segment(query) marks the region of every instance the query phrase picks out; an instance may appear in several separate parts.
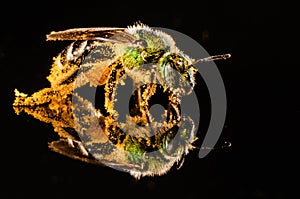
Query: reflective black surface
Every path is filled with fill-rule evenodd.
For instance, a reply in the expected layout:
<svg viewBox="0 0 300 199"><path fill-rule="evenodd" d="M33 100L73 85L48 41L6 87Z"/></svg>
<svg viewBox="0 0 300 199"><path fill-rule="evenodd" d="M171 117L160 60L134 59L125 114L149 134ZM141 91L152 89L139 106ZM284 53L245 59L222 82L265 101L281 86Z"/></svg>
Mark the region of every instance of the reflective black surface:
<svg viewBox="0 0 300 199"><path fill-rule="evenodd" d="M145 5L126 7L107 4L86 2L69 6L65 3L57 7L46 3L41 3L35 9L31 3L14 5L10 3L8 7L8 14L1 13L0 50L0 63L2 76L0 80L1 102L1 175L1 198L20 198L33 196L43 198L103 198L107 195L139 198L158 197L163 194L167 197L205 198L288 198L287 195L294 191L291 180L295 176L294 161L298 156L291 155L297 150L297 140L291 137L299 132L295 124L299 121L299 83L297 71L291 61L282 61L281 56L275 53L284 51L279 45L282 28L281 7L279 2L252 4L203 1L196 5L160 5L148 7ZM94 166L64 157L47 149L47 143L58 138L50 124L46 124L24 114L18 116L13 112L14 88L29 94L50 85L46 79L53 59L69 42L46 42L45 35L54 30L64 30L69 28L103 26L125 27L137 21L140 21L151 26L175 29L195 39L212 55L216 54L231 53L233 58L216 63L223 78L227 93L228 107L226 123L220 140L232 142L232 148L213 151L203 159L198 158L198 150L193 151L186 157L183 165L179 170L173 169L162 177L148 177L137 181L128 174L108 168Z"/></svg>

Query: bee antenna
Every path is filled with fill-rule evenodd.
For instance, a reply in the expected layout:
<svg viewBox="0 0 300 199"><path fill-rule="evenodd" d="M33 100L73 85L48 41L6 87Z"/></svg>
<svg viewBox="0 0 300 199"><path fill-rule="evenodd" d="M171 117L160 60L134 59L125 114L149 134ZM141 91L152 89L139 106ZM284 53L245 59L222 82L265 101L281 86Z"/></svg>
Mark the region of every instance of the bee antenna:
<svg viewBox="0 0 300 199"><path fill-rule="evenodd" d="M202 63L200 62L206 62L218 60L225 60L231 57L231 54L223 54L221 55L217 55L211 56L204 58L196 60L193 64L200 63L198 62Z"/></svg>
<svg viewBox="0 0 300 199"><path fill-rule="evenodd" d="M207 146L203 146L199 147L200 146L195 146L195 148L197 148L201 150L218 150L232 147L232 146L231 142L227 141L225 141L222 145L218 146L211 147Z"/></svg>

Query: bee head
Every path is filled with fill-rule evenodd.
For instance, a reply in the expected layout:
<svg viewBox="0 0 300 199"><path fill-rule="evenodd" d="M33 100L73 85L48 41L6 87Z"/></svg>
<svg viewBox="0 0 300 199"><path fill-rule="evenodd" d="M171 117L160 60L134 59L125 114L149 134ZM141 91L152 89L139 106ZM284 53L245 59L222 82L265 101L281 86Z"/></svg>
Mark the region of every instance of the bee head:
<svg viewBox="0 0 300 199"><path fill-rule="evenodd" d="M182 91L186 94L190 93L193 88L195 84L195 76L196 68L191 65L189 60L183 54L175 53L170 53L168 52L163 55L159 60L157 69L160 77L165 86L171 87L173 89L178 89Z"/></svg>

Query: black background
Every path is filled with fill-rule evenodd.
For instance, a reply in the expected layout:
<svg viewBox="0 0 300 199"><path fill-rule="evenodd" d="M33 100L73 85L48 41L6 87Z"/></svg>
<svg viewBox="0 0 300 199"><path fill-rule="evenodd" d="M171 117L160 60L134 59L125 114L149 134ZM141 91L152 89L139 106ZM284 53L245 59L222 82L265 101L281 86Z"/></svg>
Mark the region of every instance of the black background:
<svg viewBox="0 0 300 199"><path fill-rule="evenodd" d="M297 156L292 153L296 151L297 139L291 139L293 135L299 133L295 128L300 109L299 105L295 105L298 99L297 89L299 85L298 74L290 59L285 59L287 49L281 48L280 42L287 38L281 34L290 30L290 26L286 25L282 10L282 3L278 1L266 2L256 2L212 1L204 0L198 4L184 3L141 2L137 3L101 2L81 1L70 4L61 2L20 3L12 2L2 8L1 16L0 47L0 63L2 76L0 80L1 96L1 168L1 198L47 197L56 198L86 198L90 197L101 198L105 197L144 198L165 196L169 197L200 198L286 198L294 189L292 180L295 176L294 167ZM147 177L138 181L126 173L109 168L93 166L56 154L47 148L47 143L57 138L50 124L46 124L24 114L18 116L13 112L14 88L26 93L32 93L49 85L46 79L52 64L52 57L57 55L65 46L65 42L46 42L45 35L53 31L63 30L78 27L125 27L139 21L151 26L168 28L179 31L195 39L211 54L232 53L232 59L218 62L217 65L223 78L227 94L228 108L226 121L221 140L226 140L232 142L232 148L213 151L203 159L199 159L197 150L192 152L186 157L185 162L180 170L173 169L162 177Z"/></svg>

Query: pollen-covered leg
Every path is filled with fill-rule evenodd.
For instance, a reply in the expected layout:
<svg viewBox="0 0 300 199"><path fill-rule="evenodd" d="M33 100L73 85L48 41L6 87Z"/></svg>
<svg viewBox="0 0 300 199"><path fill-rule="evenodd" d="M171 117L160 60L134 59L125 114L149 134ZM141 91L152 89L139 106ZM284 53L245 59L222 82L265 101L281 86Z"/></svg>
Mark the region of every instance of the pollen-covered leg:
<svg viewBox="0 0 300 199"><path fill-rule="evenodd" d="M71 98L72 88L65 87L59 88L61 89L55 90L51 88L45 88L29 96L26 94L22 93L15 89L15 94L16 98L13 104L14 111L18 114L23 111L37 119L43 122L50 123L53 125L54 129L59 135L61 137L76 139L76 133L71 130L74 125L72 117L72 105Z"/></svg>

